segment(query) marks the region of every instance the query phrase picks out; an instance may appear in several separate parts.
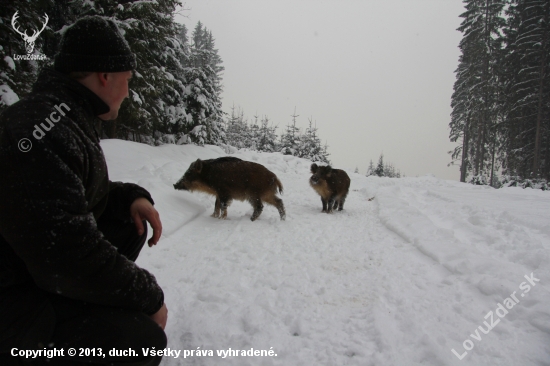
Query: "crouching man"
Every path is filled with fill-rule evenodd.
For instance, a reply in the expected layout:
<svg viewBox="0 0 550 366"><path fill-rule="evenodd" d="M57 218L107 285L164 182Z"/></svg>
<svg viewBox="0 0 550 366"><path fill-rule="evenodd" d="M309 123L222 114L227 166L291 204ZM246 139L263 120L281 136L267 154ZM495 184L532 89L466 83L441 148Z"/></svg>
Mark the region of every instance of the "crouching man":
<svg viewBox="0 0 550 366"><path fill-rule="evenodd" d="M30 94L4 111L0 119L0 365L79 365L88 364L131 365L159 365L161 358L143 355L142 348L165 349L167 340L164 331L168 315L163 293L154 276L134 263L147 237L147 221L154 231L148 246L156 244L161 234L162 226L152 198L146 190L134 184L110 181L98 134L95 129L95 119L110 120L116 118L123 99L128 96L128 82L136 65L134 56L113 22L99 17L87 17L79 20L65 32L52 69L41 73ZM64 355L51 358L28 359L12 355L14 350L64 349ZM129 357L108 355L111 349L136 351ZM76 356L68 355L69 347L77 350ZM81 347L95 352L80 352Z"/></svg>

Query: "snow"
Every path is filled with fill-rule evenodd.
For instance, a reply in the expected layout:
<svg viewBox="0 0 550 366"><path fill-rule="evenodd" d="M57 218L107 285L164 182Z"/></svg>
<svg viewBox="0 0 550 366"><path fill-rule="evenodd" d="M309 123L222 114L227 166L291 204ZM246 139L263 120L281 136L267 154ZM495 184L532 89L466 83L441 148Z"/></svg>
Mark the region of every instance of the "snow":
<svg viewBox="0 0 550 366"><path fill-rule="evenodd" d="M140 97L135 91L131 90L132 94L132 98L135 103L136 101L139 105L143 105L141 104L143 103Z"/></svg>
<svg viewBox="0 0 550 366"><path fill-rule="evenodd" d="M0 85L0 104L4 104L8 106L13 104L20 100L19 99L18 95L6 84L2 84L4 85Z"/></svg>
<svg viewBox="0 0 550 366"><path fill-rule="evenodd" d="M13 60L10 56L6 56L5 55L4 60L8 66L10 68L15 71L16 70L15 66L15 62Z"/></svg>
<svg viewBox="0 0 550 366"><path fill-rule="evenodd" d="M550 193L539 190L515 188L494 189L438 179L432 176L397 178L366 177L348 171L352 184L343 212L321 214L321 200L308 184L310 161L276 153L260 153L240 150L231 155L262 164L276 174L285 187L282 197L287 211L286 221L280 221L276 208L266 204L260 219L251 223L252 206L235 200L228 209L228 221L211 218L215 199L205 194L175 191L173 185L197 158L208 159L227 155L217 146L171 145L153 146L117 140L105 140L101 143L106 155L111 179L137 183L151 191L163 223L163 235L155 248L145 247L136 263L152 272L164 290L170 318L166 329L170 349L182 351L179 357L165 357L161 365L483 365L541 365L550 363L550 257ZM251 350L273 350L276 356L218 356L216 351ZM212 350L212 356L196 356L197 350Z"/></svg>

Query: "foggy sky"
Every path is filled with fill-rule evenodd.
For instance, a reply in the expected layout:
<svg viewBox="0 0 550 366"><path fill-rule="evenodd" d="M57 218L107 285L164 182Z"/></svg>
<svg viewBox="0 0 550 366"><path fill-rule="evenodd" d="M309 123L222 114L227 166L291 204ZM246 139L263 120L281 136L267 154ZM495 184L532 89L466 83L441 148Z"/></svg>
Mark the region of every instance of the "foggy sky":
<svg viewBox="0 0 550 366"><path fill-rule="evenodd" d="M380 155L407 176L420 176L430 173L445 179L459 180L459 166L447 167L451 159L448 153L456 144L449 141L450 104L460 52L458 46L463 34L456 31L462 20L458 17L464 10L461 0L344 0L338 1L300 0L186 0L184 11L175 19L187 25L190 34L199 19L213 33L225 70L223 77L223 110L229 113L232 105L241 107L250 122L254 115L267 116L277 126L279 136L291 119L296 107L297 124L304 132L310 117L316 123L321 140L328 142L331 164L337 168L358 169L364 175L370 159L376 164Z"/></svg>

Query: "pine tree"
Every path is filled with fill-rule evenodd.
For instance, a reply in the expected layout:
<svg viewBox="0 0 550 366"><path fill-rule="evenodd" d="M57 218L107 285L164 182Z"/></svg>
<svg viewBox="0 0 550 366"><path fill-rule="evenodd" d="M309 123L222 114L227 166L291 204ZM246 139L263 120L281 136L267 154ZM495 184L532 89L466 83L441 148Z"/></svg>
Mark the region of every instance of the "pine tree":
<svg viewBox="0 0 550 366"><path fill-rule="evenodd" d="M504 150L506 154L504 161L504 174L519 176L526 178L550 178L550 33L550 2L543 0L513 0L507 12L508 20L505 36L507 52L505 65L506 69L505 80L507 93L504 129Z"/></svg>
<svg viewBox="0 0 550 366"><path fill-rule="evenodd" d="M374 174L380 177L384 177L385 175L384 169L383 154L381 154L379 158L379 161L377 166L375 170L374 169Z"/></svg>
<svg viewBox="0 0 550 366"><path fill-rule="evenodd" d="M396 169L392 162L385 162L384 159L383 154L381 154L378 163L375 168L373 161L371 159L368 167L366 175L367 177L372 176L384 177L393 178L401 178L402 175L399 169Z"/></svg>
<svg viewBox="0 0 550 366"><path fill-rule="evenodd" d="M453 162L461 155L461 181L465 181L469 172L475 175L490 174L495 170L495 162L494 155L498 148L497 143L498 103L501 91L498 78L498 71L500 63L501 33L504 22L502 15L504 3L496 0L465 0L466 12L461 15L464 20L458 29L465 34L459 46L462 52L460 59L452 102L453 111L450 126L451 131L450 138L452 142L462 138L462 144L456 147L452 154Z"/></svg>
<svg viewBox="0 0 550 366"><path fill-rule="evenodd" d="M222 65L223 62L221 58L218 53L218 51L215 47L215 39L214 39L211 31L206 30L206 35L205 48L210 52L209 63L210 67L214 70L215 74L216 86L216 90L219 95L223 91L222 84L223 72L225 69Z"/></svg>
<svg viewBox="0 0 550 366"><path fill-rule="evenodd" d="M41 68L52 64L46 60L36 60L14 59L14 55L27 56L26 44L21 36L12 26L12 19L16 28L22 33L32 34L44 28L35 41L31 55L39 55L44 54L44 45L48 39L53 37L52 24L52 14L51 10L54 5L53 1L3 2L0 8L0 38L2 42L0 46L0 112L10 105L16 102L30 92L32 86ZM46 24L46 17L49 13L48 19ZM52 58L51 54L45 56Z"/></svg>
<svg viewBox="0 0 550 366"><path fill-rule="evenodd" d="M309 126L306 130L304 134L300 135L298 139L298 146L296 156L308 159L314 162L328 163L328 161L323 153L323 148L320 140L317 134L317 127L313 126L312 117L309 120Z"/></svg>
<svg viewBox="0 0 550 366"><path fill-rule="evenodd" d="M123 104L116 122L104 124L104 132L109 136L156 144L167 142L222 143L225 138L220 96L222 89L222 62L216 50L213 34L201 25L199 31L188 37L186 27L173 21L174 13L181 0L145 0L141 1L113 0L75 0L69 3L41 0L27 2L25 11L21 11L20 23L37 25L44 12L51 15L48 27L36 42L36 50L43 48L43 52L50 58L49 62L34 63L30 62L12 63L8 57L12 52L21 53L22 42L18 42L11 27L11 18L16 9L14 5L2 6L1 13L0 32L8 42L2 44L0 52L4 61L0 61L0 88L3 96L0 100L0 110L5 107L8 95L12 101L26 94L35 80L40 66L51 66L57 50L62 30L85 15L99 15L114 21L137 57L137 67L129 86L129 97Z"/></svg>
<svg viewBox="0 0 550 366"><path fill-rule="evenodd" d="M162 136L178 130L178 125L185 124L187 119L183 98L186 88L181 61L184 57L184 49L178 38L182 28L173 21L173 13L179 4L179 0L165 0L130 2L126 1L100 0L92 1L76 0L66 4L56 4L50 7L51 11L56 14L53 31L57 32L86 15L96 15L105 17L115 22L137 58L137 67L129 86L129 99L123 103L115 125L110 128L110 136L152 143L162 140ZM50 37L46 43L46 49L52 59L57 50L59 38L55 32L56 37Z"/></svg>
<svg viewBox="0 0 550 366"><path fill-rule="evenodd" d="M285 132L281 135L280 146L280 151L285 155L296 155L298 152L300 131L298 127L296 127L296 118L299 117L296 113L296 109L292 115L293 121L292 125L287 125Z"/></svg>
<svg viewBox="0 0 550 366"><path fill-rule="evenodd" d="M243 111L232 106L230 115L225 121L224 126L226 133L227 144L239 148L247 148L258 151L267 152L281 152L313 161L330 164L327 143L323 147L317 133L318 128L314 126L312 118L309 119L309 125L304 134L301 134L299 129L296 125L296 118L299 116L294 113L292 125L288 125L286 131L280 136L280 142L278 142L276 132L277 126L273 126L268 117L264 116L259 122L259 117L256 113L253 123L249 125L245 119Z"/></svg>
<svg viewBox="0 0 550 366"><path fill-rule="evenodd" d="M375 175L375 168L372 159L371 159L369 163L369 165L367 169L366 176L368 177L374 175Z"/></svg>
<svg viewBox="0 0 550 366"><path fill-rule="evenodd" d="M248 147L247 144L250 138L249 133L248 125L247 121L244 116L244 112L239 108L235 109L234 105L231 110L231 114L226 123L226 142L227 144L237 148L243 148Z"/></svg>
<svg viewBox="0 0 550 366"><path fill-rule="evenodd" d="M258 148L260 136L260 131L259 133L260 128L258 124L258 120L259 116L256 114L254 117L254 121L249 127L248 132L248 136L246 136L246 138L247 142L246 147L251 149L252 150L257 150Z"/></svg>
<svg viewBox="0 0 550 366"><path fill-rule="evenodd" d="M257 149L258 151L267 152L273 152L277 151L277 143L276 126L269 125L269 119L266 115L261 121L261 123L258 129L258 135L257 142L258 140Z"/></svg>
<svg viewBox="0 0 550 366"><path fill-rule="evenodd" d="M190 117L190 127L189 136L192 142L203 145L205 143L216 144L225 142L225 133L223 123L223 114L220 95L221 91L220 76L214 68L217 63L222 61L218 58L214 59L218 52L214 50L214 42L210 32L198 21L192 35L193 43L191 47L191 52L188 63L184 69L185 78L190 82L187 86L184 100Z"/></svg>
<svg viewBox="0 0 550 366"><path fill-rule="evenodd" d="M321 152L320 159L319 161L324 162L330 165L331 163L329 159L330 153L328 153L328 144L326 141Z"/></svg>
<svg viewBox="0 0 550 366"><path fill-rule="evenodd" d="M391 178L394 178L396 174L395 173L395 169L391 163L387 163L385 164L384 165L384 176Z"/></svg>

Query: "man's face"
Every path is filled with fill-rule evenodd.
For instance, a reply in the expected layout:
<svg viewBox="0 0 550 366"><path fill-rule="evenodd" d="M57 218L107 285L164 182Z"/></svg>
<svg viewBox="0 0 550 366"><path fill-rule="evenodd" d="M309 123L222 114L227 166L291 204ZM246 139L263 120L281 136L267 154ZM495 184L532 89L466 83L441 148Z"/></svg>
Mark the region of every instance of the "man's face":
<svg viewBox="0 0 550 366"><path fill-rule="evenodd" d="M132 71L123 71L125 72L108 73L102 74L106 81L104 88L103 88L101 97L110 108L109 112L98 117L104 120L112 120L116 118L123 100L129 95L128 83L132 76Z"/></svg>

